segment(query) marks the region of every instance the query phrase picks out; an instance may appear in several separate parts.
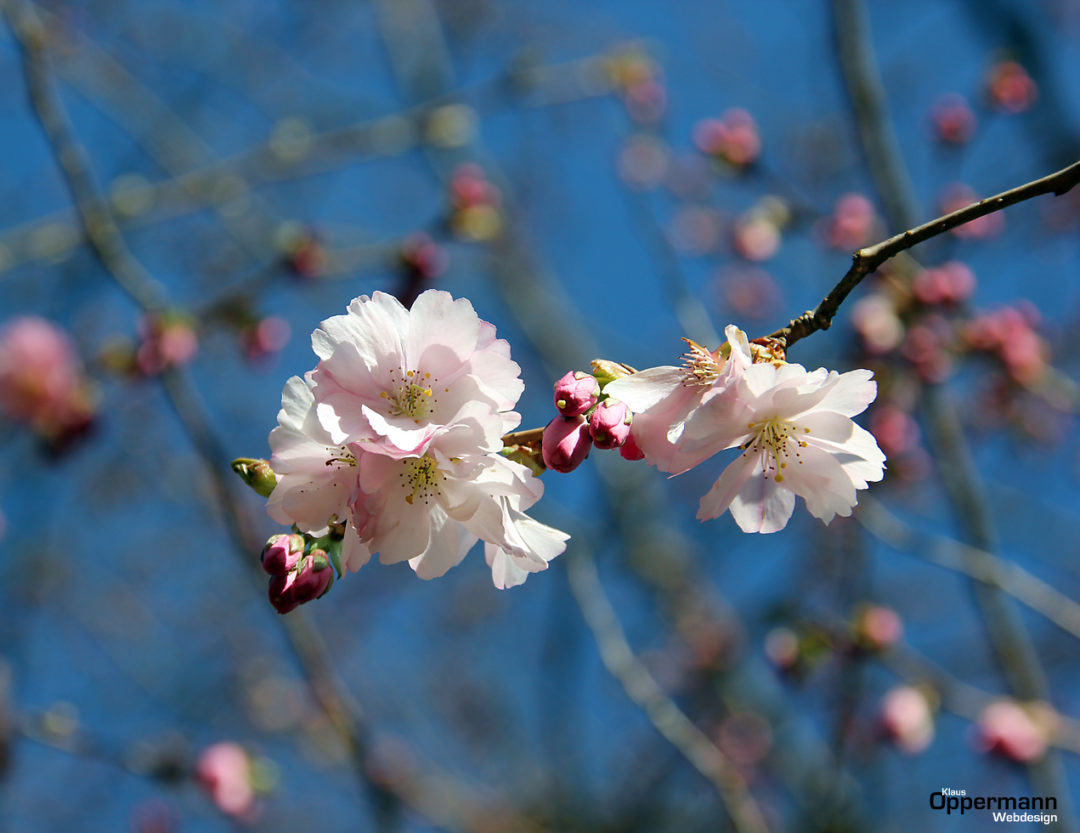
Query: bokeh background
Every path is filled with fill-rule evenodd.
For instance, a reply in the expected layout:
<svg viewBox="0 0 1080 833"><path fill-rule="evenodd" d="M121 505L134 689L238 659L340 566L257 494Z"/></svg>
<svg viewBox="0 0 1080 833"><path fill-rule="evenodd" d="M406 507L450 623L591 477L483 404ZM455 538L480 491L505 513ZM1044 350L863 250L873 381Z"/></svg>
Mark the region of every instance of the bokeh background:
<svg viewBox="0 0 1080 833"><path fill-rule="evenodd" d="M974 795L1055 795L1062 830L1077 830L1070 794L1080 781L1077 387L1080 197L1040 197L921 245L863 283L841 309L835 327L798 343L789 358L813 367L876 369L881 398L864 419L890 457L889 473L849 518L824 527L800 507L783 533L747 537L726 517L699 525L696 503L723 467L717 459L675 479L599 451L572 475L547 474L537 517L574 534L570 550L522 587L497 592L478 551L441 580L420 582L405 565L372 565L338 582L328 596L282 618L267 603L257 552L276 527L227 465L234 456L266 456L284 379L313 367L308 333L356 296L382 289L408 299L430 285L467 297L510 343L524 375L523 428L552 418L551 381L599 356L643 367L677 362L684 334L713 347L727 322L761 337L815 305L846 271L852 250L964 204L1073 164L1080 149L1080 4L1074 0L949 0L717 3L489 0L1 2L0 40L0 781L0 828L12 832L51 830L589 831L725 831L754 803L768 831L950 830L965 822L928 810L928 794L950 785ZM207 749L223 742L244 747L257 796L236 806L193 776ZM9 345L31 315L66 332L80 367L54 390L33 386L65 356L39 319L22 354Z"/></svg>

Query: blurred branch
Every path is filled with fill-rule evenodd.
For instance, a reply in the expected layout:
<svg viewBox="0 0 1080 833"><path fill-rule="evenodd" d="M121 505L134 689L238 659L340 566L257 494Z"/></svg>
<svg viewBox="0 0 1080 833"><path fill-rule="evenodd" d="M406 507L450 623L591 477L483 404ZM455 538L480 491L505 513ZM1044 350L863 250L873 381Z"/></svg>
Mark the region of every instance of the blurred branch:
<svg viewBox="0 0 1080 833"><path fill-rule="evenodd" d="M567 559L567 570L571 588L597 644L604 665L659 733L681 753L698 771L715 785L737 833L767 833L768 829L759 808L737 768L727 757L678 707L663 691L629 646L614 609L604 592L591 553L580 543Z"/></svg>
<svg viewBox="0 0 1080 833"><path fill-rule="evenodd" d="M302 610L279 619L287 633L291 647L318 704L339 736L369 797L379 830L392 830L397 827L401 802L406 801L449 830L475 830L490 815L489 808L477 802L470 803L466 788L441 776L421 777L401 772L399 782L379 776L381 771L372 756L370 732L358 710L334 674L323 639ZM95 256L113 279L147 312L168 306L162 287L142 267L127 248L107 205L99 197L87 159L51 86L41 27L30 7L20 6L17 0L0 0L0 6L22 51L31 103L44 129L63 172ZM236 556L262 579L253 555L259 546L246 516L229 487L225 450L215 435L193 386L181 370L171 369L162 374L162 385L185 430L189 435L213 482L218 508L224 513ZM531 830L536 826L510 815L507 824L514 829ZM447 792L457 796L453 801L445 800ZM429 787L440 788L434 799Z"/></svg>
<svg viewBox="0 0 1080 833"><path fill-rule="evenodd" d="M841 72L851 100L853 116L872 178L884 204L890 229L915 228L919 210L888 116L884 88L880 78L866 9L862 0L832 0L833 18ZM921 394L927 416L928 432L945 490L956 517L973 545L980 550L993 551L995 538L992 517L981 491L980 480L959 418L940 386L927 384ZM999 588L1002 581L995 576L991 583L974 583L973 594L1004 677L1019 699L1047 700L1047 679L1029 633ZM1028 766L1035 788L1061 798L1062 829L1075 829L1068 788L1060 757L1051 755ZM1045 193L1074 186L1079 164L1052 176L1062 178L1037 192Z"/></svg>
<svg viewBox="0 0 1080 833"><path fill-rule="evenodd" d="M854 516L856 520L874 536L894 549L969 577L1003 591L1046 618L1067 633L1080 638L1080 604L1051 585L1012 562L1001 558L985 550L943 536L918 531L885 508L881 502L868 495L862 495Z"/></svg>
<svg viewBox="0 0 1080 833"><path fill-rule="evenodd" d="M876 270L881 264L902 252L965 223L1035 197L1051 193L1057 196L1064 194L1080 183L1080 161L1055 173L984 199L895 235L888 239L853 253L851 267L841 280L825 297L816 308L794 319L785 327L771 333L769 337L783 341L787 347L817 331L829 329L840 306L852 290L868 275Z"/></svg>
<svg viewBox="0 0 1080 833"><path fill-rule="evenodd" d="M53 89L44 51L45 31L41 23L28 7L21 7L17 0L0 0L0 8L4 13L22 53L25 81L31 105L52 148L76 207L81 227L96 257L121 288L145 311L159 310L166 306L164 289L136 260L128 255L109 207L99 195L85 150L75 137L70 123Z"/></svg>
<svg viewBox="0 0 1080 833"><path fill-rule="evenodd" d="M172 176L140 187L139 199L155 209L155 213L113 218L121 226L145 226L157 220L171 220L209 208L220 209L262 185L315 175L337 169L345 162L402 155L425 145L431 116L443 106L508 98L517 103L547 106L607 95L611 86L603 71L605 56L594 56L548 65L513 66L489 79L435 96L392 113L326 131L314 131L299 122L292 131L276 131L266 140L234 155L213 159L209 149L189 127L121 64L89 40L79 39L80 51L96 72L109 80L100 93L121 105L110 109L122 113L132 110L131 99L140 102L134 109L144 118L154 112L153 126L161 133L139 141ZM20 262L20 252L41 228L67 220L68 212L59 212L2 232L0 242L12 252L6 269ZM254 237L236 224L239 218L231 211L223 218L249 252L258 251ZM68 72L72 82L87 88L94 77L75 68ZM46 29L39 27L40 40L46 39Z"/></svg>

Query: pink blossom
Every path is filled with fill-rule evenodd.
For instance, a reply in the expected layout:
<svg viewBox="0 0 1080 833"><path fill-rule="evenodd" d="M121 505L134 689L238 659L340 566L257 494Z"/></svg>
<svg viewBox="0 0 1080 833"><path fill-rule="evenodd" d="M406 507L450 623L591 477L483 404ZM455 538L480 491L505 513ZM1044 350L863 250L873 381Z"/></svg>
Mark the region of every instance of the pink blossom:
<svg viewBox="0 0 1080 833"><path fill-rule="evenodd" d="M221 742L208 747L201 752L195 766L195 775L198 782L216 806L225 814L242 819L250 817L255 805L255 792L252 784L250 760L245 750L237 744L229 742Z"/></svg>
<svg viewBox="0 0 1080 833"><path fill-rule="evenodd" d="M93 417L93 407L74 347L68 336L51 322L35 316L26 316L9 320L0 331L0 409L8 418L26 423L51 442L60 442L84 429Z"/></svg>
<svg viewBox="0 0 1080 833"><path fill-rule="evenodd" d="M379 552L383 563L407 561L419 577L428 579L440 576L459 563L479 539L485 541L485 554L495 585L501 589L522 583L530 573L547 569L548 563L565 549L566 534L533 520L525 513L543 494L543 485L527 468L499 454L475 453L477 429L462 425L436 438L423 456L398 459L359 450L357 460L359 490L351 508L351 521L367 554ZM363 553L343 553L345 569L356 570L368 559Z"/></svg>
<svg viewBox="0 0 1080 833"><path fill-rule="evenodd" d="M741 429L733 421L725 427L712 418L701 419L703 405L715 399L720 398L717 414L724 412L724 403L730 403L734 397L733 381L753 362L750 345L745 333L732 325L725 330L727 342L711 352L691 341L682 367L666 366L651 368L613 381L605 387L605 392L625 403L634 414L631 432L635 443L649 463L663 471L675 474L686 471L729 445Z"/></svg>
<svg viewBox="0 0 1080 833"><path fill-rule="evenodd" d="M522 389L518 366L510 360L507 343L496 339L494 327L479 319L467 301L453 299L447 293L429 290L419 295L411 311L383 292L354 300L347 314L324 321L312 340L321 363L306 379L292 378L284 389L278 427L271 433L272 465L279 480L267 503L270 516L317 536L327 534L331 523L343 525L342 569L355 572L377 552L384 563L407 561L422 579L440 576L459 562L480 539L497 587L518 585L531 573L541 570L564 549L567 535L535 521L524 512L540 498L544 487L526 467L501 455L502 433L515 427L521 419L512 409Z"/></svg>
<svg viewBox="0 0 1080 833"><path fill-rule="evenodd" d="M311 375L317 418L335 445L363 442L366 450L398 457L422 455L434 437L468 414L477 418L484 431L483 449L495 452L501 448L500 436L518 425L521 417L512 410L523 389L519 366L510 359L508 343L495 337L495 328L480 319L467 299L454 299L446 292L428 290L420 294L409 311L395 297L379 292L353 300L347 314L329 318L313 333L312 344L321 361Z"/></svg>
<svg viewBox="0 0 1080 833"><path fill-rule="evenodd" d="M953 144L962 144L968 142L974 134L976 126L976 116L968 103L961 95L950 93L941 96L935 103L931 111L931 121L937 138L941 141Z"/></svg>
<svg viewBox="0 0 1080 833"><path fill-rule="evenodd" d="M882 479L885 459L872 435L854 423L850 418L864 410L877 394L870 370L856 370L841 374L821 368L811 373L798 364L759 363L753 365L736 378L733 405L719 406L715 398L702 407L702 422L714 421L726 438L733 422L741 427L739 434L730 440L727 447L738 447L742 454L728 466L700 503L698 518L704 520L716 517L728 509L743 532L774 532L785 527L792 513L796 495L803 498L811 514L828 524L835 515L848 516L857 501L856 492Z"/></svg>
<svg viewBox="0 0 1080 833"><path fill-rule="evenodd" d="M987 706L979 715L976 726L978 746L984 751L995 752L1012 760L1025 763L1040 759L1045 755L1048 744L1047 731L1042 721L1036 719L1036 714L1043 713L1050 714L1048 707L1036 704L1027 708L1013 701L1002 700Z"/></svg>
<svg viewBox="0 0 1080 833"><path fill-rule="evenodd" d="M987 79L987 87L990 100L994 107L1008 114L1017 114L1031 107L1037 97L1037 86L1025 69L1015 61L1002 61L992 66Z"/></svg>
<svg viewBox="0 0 1080 833"><path fill-rule="evenodd" d="M859 193L849 193L841 196L836 202L832 216L828 221L825 228L825 239L829 246L846 251L855 250L869 243L878 221L873 204L869 199Z"/></svg>
<svg viewBox="0 0 1080 833"><path fill-rule="evenodd" d="M774 256L778 250L781 242L780 230L774 221L767 216L751 214L736 221L732 232L734 249L743 258L753 261L764 261Z"/></svg>
<svg viewBox="0 0 1080 833"><path fill-rule="evenodd" d="M909 754L916 754L925 750L933 739L934 731L933 715L925 694L920 689L910 686L902 686L890 690L883 699L880 708L879 717L882 728L888 737L894 741L901 750Z"/></svg>
<svg viewBox="0 0 1080 833"><path fill-rule="evenodd" d="M852 323L862 342L865 350L871 354L882 354L890 352L898 347L903 340L905 332L904 325L896 312L895 306L890 299L881 294L875 293L859 299L852 308Z"/></svg>
<svg viewBox="0 0 1080 833"><path fill-rule="evenodd" d="M695 126L693 134L695 145L704 153L738 167L746 167L756 161L761 152L761 140L755 120L749 112L741 108L728 108L719 119L712 118L702 120Z"/></svg>
<svg viewBox="0 0 1080 833"><path fill-rule="evenodd" d="M860 610L855 620L855 636L862 646L872 650L881 651L891 647L903 636L903 624L899 615L893 609L878 605L869 605Z"/></svg>

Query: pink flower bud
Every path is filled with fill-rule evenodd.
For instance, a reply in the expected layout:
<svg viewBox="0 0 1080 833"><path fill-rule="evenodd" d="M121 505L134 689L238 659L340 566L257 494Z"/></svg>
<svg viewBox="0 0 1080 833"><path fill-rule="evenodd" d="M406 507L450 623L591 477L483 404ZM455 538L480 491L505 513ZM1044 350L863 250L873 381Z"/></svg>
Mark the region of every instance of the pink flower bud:
<svg viewBox="0 0 1080 833"><path fill-rule="evenodd" d="M284 614L305 603L321 597L329 590L333 580L333 569L324 551L314 549L309 555L305 556L293 570L284 575L275 575L271 578L269 588L269 598L271 603L279 613Z"/></svg>
<svg viewBox="0 0 1080 833"><path fill-rule="evenodd" d="M997 109L1009 114L1019 113L1031 107L1037 97L1037 86L1022 66L1013 61L1002 61L991 68L987 81L988 94L992 105Z"/></svg>
<svg viewBox="0 0 1080 833"><path fill-rule="evenodd" d="M1033 710L1011 701L999 701L985 708L977 720L977 744L983 751L994 752L1012 760L1025 763L1042 758L1047 750L1047 731L1036 718ZM1044 705L1042 711L1050 711Z"/></svg>
<svg viewBox="0 0 1080 833"><path fill-rule="evenodd" d="M600 392L599 384L594 377L589 374L579 371L572 371L567 373L554 384L554 398L555 406L564 417L575 417L583 414L595 405Z"/></svg>
<svg viewBox="0 0 1080 833"><path fill-rule="evenodd" d="M631 432L627 437L624 443L619 450L621 456L625 459L631 461L643 460L644 456Z"/></svg>
<svg viewBox="0 0 1080 833"><path fill-rule="evenodd" d="M976 116L964 98L951 92L940 97L931 111L931 119L937 138L941 141L954 144L962 144L968 142L973 136L976 126Z"/></svg>
<svg viewBox="0 0 1080 833"><path fill-rule="evenodd" d="M621 447L629 437L632 414L624 403L616 399L609 398L600 404L588 418L589 432L593 442L598 449L608 449Z"/></svg>
<svg viewBox="0 0 1080 833"><path fill-rule="evenodd" d="M255 794L251 779L251 767L249 757L242 747L235 743L223 742L208 747L199 755L195 768L196 780L222 812L236 818L248 817L254 807Z"/></svg>
<svg viewBox="0 0 1080 833"><path fill-rule="evenodd" d="M900 617L893 609L878 605L869 605L861 610L855 621L855 635L859 644L868 649L878 651L886 650L897 642L901 638L903 631L903 625Z"/></svg>
<svg viewBox="0 0 1080 833"><path fill-rule="evenodd" d="M542 454L545 465L549 468L562 473L567 473L578 467L588 454L592 443L587 427L588 423L582 415L572 417L556 417L545 427L542 443Z"/></svg>
<svg viewBox="0 0 1080 833"><path fill-rule="evenodd" d="M886 735L903 751L909 754L915 754L925 750L933 738L934 732L933 715L925 694L919 689L909 686L902 686L893 689L887 693L881 704L879 718L881 726Z"/></svg>
<svg viewBox="0 0 1080 833"><path fill-rule="evenodd" d="M302 556L305 544L303 536L295 534L275 534L269 539L261 555L261 562L264 569L269 574L283 576L294 569Z"/></svg>

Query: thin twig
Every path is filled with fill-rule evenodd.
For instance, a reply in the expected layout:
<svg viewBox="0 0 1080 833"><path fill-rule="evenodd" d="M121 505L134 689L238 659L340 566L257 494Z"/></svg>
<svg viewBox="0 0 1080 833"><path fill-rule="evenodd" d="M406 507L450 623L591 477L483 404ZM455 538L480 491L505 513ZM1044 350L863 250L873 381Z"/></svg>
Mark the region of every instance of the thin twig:
<svg viewBox="0 0 1080 833"><path fill-rule="evenodd" d="M998 588L1049 620L1070 635L1080 638L1080 604L1051 585L1014 563L1001 558L987 551L944 536L917 531L888 510L878 500L864 494L854 515L855 519L874 536L898 551L908 554Z"/></svg>
<svg viewBox="0 0 1080 833"><path fill-rule="evenodd" d="M1020 202L1046 194L1062 195L1080 183L1080 161L1057 172L974 203L853 253L851 267L836 286L830 291L814 310L808 311L768 337L783 341L787 347L817 331L829 329L840 306L852 290L868 275L894 256L918 244L980 217L993 213Z"/></svg>
<svg viewBox="0 0 1080 833"><path fill-rule="evenodd" d="M768 829L758 806L737 768L727 757L678 707L663 691L647 669L632 651L613 608L602 587L592 555L580 543L567 558L567 568L571 589L597 644L604 665L659 733L681 753L698 771L715 785L738 833L767 833Z"/></svg>

